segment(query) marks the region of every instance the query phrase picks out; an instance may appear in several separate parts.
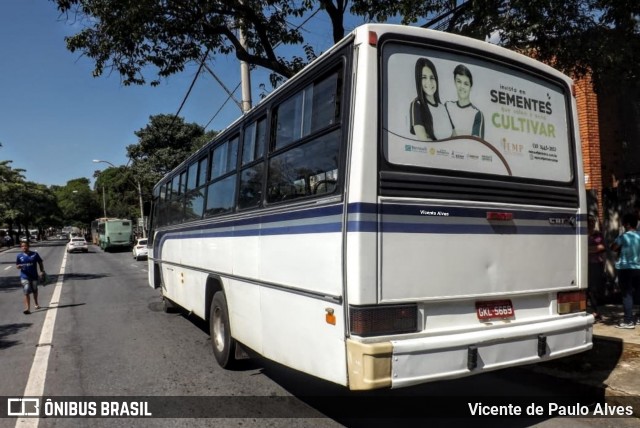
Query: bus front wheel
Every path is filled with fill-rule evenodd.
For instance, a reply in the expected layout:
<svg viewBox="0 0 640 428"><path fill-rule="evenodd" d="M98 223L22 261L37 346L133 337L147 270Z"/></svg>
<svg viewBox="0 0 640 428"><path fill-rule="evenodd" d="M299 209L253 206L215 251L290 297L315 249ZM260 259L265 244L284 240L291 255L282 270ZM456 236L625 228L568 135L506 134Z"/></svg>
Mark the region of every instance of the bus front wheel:
<svg viewBox="0 0 640 428"><path fill-rule="evenodd" d="M214 355L219 365L224 368L232 368L235 362L235 352L236 342L231 336L227 304L225 294L221 291L217 291L213 298L210 310L210 329L211 341Z"/></svg>

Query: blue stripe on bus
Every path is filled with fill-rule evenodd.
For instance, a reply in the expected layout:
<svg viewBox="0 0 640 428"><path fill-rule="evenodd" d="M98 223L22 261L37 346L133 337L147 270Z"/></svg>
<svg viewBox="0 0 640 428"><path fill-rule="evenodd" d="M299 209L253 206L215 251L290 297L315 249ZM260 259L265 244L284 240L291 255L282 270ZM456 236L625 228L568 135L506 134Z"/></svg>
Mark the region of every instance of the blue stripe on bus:
<svg viewBox="0 0 640 428"><path fill-rule="evenodd" d="M182 232L177 236L170 236L166 239L210 238L211 237L236 237L257 236L274 235L297 234L320 233L326 233L339 232L343 229L341 223L336 222L334 223L329 223L301 225L261 228L244 229L238 230L237 229L217 232L213 231L203 230L199 233L186 233Z"/></svg>
<svg viewBox="0 0 640 428"><path fill-rule="evenodd" d="M423 204L419 205L402 205L363 203L348 204L349 219L347 223L347 232L370 232L416 233L451 234L521 234L562 235L587 234L587 229L580 223L588 218L586 214L579 214L546 212L520 211L496 208L495 211L514 212L514 220L545 220L551 217L564 218L577 218L578 224L577 230L566 225L552 225L528 226L513 224L464 224L465 219L486 218L486 213L493 208L461 208ZM339 204L326 207L263 215L250 218L224 221L204 226L196 225L175 231L159 232L160 240L214 237L240 237L297 234L333 233L342 231L342 223L338 221L317 223L319 219L335 216L341 216L343 212L343 205ZM432 210L448 212L448 216L433 216L416 214L421 210ZM278 225L274 223L291 222L304 220L304 224L286 225ZM382 214L382 223L369 216ZM430 220L438 221L447 219L448 223L425 223ZM460 219L459 224L451 224L452 219ZM360 215L369 215L367 219L356 218ZM385 216L394 216L393 220L386 220ZM414 222L419 218L421 223Z"/></svg>

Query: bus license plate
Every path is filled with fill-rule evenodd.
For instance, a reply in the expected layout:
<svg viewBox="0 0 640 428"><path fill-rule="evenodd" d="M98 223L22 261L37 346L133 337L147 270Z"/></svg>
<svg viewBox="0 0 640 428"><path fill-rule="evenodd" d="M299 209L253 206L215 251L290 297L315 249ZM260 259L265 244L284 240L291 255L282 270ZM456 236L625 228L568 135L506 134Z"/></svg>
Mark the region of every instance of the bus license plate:
<svg viewBox="0 0 640 428"><path fill-rule="evenodd" d="M478 319L481 320L502 319L513 318L515 315L511 300L499 300L495 301L488 301L476 302L476 308Z"/></svg>

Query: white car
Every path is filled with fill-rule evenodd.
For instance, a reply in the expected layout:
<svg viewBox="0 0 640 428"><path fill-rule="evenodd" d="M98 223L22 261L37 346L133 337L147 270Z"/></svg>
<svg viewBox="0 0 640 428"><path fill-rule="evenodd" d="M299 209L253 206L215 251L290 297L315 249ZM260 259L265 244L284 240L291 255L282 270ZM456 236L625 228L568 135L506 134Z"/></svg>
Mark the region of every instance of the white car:
<svg viewBox="0 0 640 428"><path fill-rule="evenodd" d="M132 250L133 256L136 260L146 259L148 257L147 238L141 238L136 240L138 241L133 246Z"/></svg>
<svg viewBox="0 0 640 428"><path fill-rule="evenodd" d="M67 247L66 249L68 253L70 253L76 251L80 251L86 253L88 252L88 246L87 242L84 238L80 237L72 237L68 243L67 242Z"/></svg>

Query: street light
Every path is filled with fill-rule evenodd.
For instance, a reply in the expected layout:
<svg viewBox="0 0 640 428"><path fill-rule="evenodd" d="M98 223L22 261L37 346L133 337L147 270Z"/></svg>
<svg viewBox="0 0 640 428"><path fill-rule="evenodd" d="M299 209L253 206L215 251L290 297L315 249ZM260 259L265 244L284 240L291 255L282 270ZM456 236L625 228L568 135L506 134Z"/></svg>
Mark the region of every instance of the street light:
<svg viewBox="0 0 640 428"><path fill-rule="evenodd" d="M136 179L135 182L138 192L139 201L140 209L140 217L142 225L142 237L146 239L146 233L144 225L144 215L142 193L140 181ZM106 160L94 159L93 162L96 163L105 163L115 168L118 168L114 164ZM103 187L103 203L104 215L106 219L106 203L105 199L104 184Z"/></svg>

